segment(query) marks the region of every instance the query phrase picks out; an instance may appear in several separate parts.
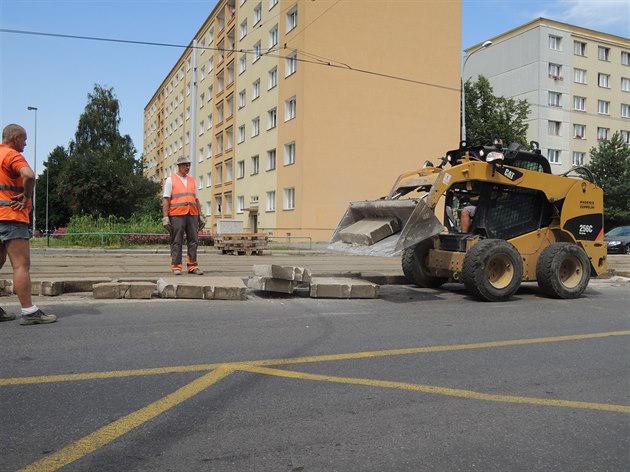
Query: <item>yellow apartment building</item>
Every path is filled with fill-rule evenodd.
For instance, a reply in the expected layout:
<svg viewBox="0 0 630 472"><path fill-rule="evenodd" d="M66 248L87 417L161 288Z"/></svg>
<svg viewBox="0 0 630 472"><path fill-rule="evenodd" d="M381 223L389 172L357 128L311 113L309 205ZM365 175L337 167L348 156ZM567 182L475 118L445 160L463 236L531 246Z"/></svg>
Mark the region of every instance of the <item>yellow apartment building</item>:
<svg viewBox="0 0 630 472"><path fill-rule="evenodd" d="M215 232L219 220L240 220L247 232L265 231L275 236L308 236L317 241L327 241L350 201L377 198L387 193L399 173L418 167L427 159L435 160L457 145L459 136L461 5L460 1L334 0L223 0L218 3L145 108L144 160L146 176L160 182L176 170L174 162L179 155L189 155L194 162L190 172L198 180L199 198Z"/></svg>

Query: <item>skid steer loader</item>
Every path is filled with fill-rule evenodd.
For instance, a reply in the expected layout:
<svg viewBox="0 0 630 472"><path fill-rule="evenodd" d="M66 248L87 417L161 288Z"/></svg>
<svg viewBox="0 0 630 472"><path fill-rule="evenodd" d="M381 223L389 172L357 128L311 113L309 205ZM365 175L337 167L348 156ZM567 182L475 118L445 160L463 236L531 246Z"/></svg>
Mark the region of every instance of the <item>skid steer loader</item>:
<svg viewBox="0 0 630 472"><path fill-rule="evenodd" d="M533 141L530 150L522 150L519 145L468 146L463 141L458 149L448 152L436 168L428 160L422 169L402 174L388 195L376 201L352 202L333 234L329 249L348 253L381 256L401 255L403 272L409 281L419 286L435 288L449 281L461 282L473 296L486 301L502 301L513 297L523 281L536 281L544 293L557 298L577 298L584 292L591 278L607 270L607 249L603 237L603 193L586 168L575 168L563 175L552 175L550 165ZM461 212L466 205L475 205L473 224L466 233L461 230Z"/></svg>

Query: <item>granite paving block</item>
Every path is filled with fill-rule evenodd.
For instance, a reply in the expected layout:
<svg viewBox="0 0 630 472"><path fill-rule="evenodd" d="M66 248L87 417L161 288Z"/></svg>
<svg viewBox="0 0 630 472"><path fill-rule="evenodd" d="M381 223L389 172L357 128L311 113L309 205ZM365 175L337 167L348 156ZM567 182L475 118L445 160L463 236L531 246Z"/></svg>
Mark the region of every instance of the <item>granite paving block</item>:
<svg viewBox="0 0 630 472"><path fill-rule="evenodd" d="M293 280L288 280L256 276L253 276L248 279L247 285L250 289L292 294L295 290L300 283Z"/></svg>
<svg viewBox="0 0 630 472"><path fill-rule="evenodd" d="M303 282L309 282L311 277L311 273L309 269L291 266L284 266L272 264L255 264L253 267L254 276L263 277L269 279L276 279Z"/></svg>
<svg viewBox="0 0 630 472"><path fill-rule="evenodd" d="M139 281L137 282L128 282L129 288L125 294L124 298L133 299L151 299L156 290L157 284L150 282L145 282Z"/></svg>
<svg viewBox="0 0 630 472"><path fill-rule="evenodd" d="M393 218L367 218L358 221L344 229L339 233L342 241L346 243L368 246L373 244L401 230L400 225L397 219Z"/></svg>
<svg viewBox="0 0 630 472"><path fill-rule="evenodd" d="M379 290L379 286L368 281L357 279L330 277L313 277L310 287L310 296L313 298L378 298Z"/></svg>
<svg viewBox="0 0 630 472"><path fill-rule="evenodd" d="M93 285L92 291L94 299L119 299L124 298L126 293L129 289L129 284L124 283L108 282Z"/></svg>
<svg viewBox="0 0 630 472"><path fill-rule="evenodd" d="M157 279L157 290L162 298L212 299L227 300L246 300L246 286L240 278L236 277L220 277L198 276L192 277L173 276Z"/></svg>

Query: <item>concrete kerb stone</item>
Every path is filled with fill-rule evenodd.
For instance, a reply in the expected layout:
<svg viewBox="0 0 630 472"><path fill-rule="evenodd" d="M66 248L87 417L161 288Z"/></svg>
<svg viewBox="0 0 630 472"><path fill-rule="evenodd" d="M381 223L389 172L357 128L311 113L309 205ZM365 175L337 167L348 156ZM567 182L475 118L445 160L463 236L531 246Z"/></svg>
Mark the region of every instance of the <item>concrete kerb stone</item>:
<svg viewBox="0 0 630 472"><path fill-rule="evenodd" d="M348 278L320 277L313 277L310 287L310 296L313 298L378 298L379 292L379 286L373 283L364 280Z"/></svg>
<svg viewBox="0 0 630 472"><path fill-rule="evenodd" d="M151 299L156 290L156 284L151 282L107 282L103 283L94 284L92 292L95 299Z"/></svg>
<svg viewBox="0 0 630 472"><path fill-rule="evenodd" d="M204 276L191 279L187 279L176 277L166 277L157 279L157 290L161 298L211 299L220 300L247 300L246 287L242 279L235 277L212 277Z"/></svg>

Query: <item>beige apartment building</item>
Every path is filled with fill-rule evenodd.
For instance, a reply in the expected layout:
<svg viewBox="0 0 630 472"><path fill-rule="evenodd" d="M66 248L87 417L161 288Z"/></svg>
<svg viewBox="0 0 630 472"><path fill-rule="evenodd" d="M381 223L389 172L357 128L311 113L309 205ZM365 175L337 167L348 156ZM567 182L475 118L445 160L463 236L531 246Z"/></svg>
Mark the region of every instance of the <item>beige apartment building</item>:
<svg viewBox="0 0 630 472"><path fill-rule="evenodd" d="M528 139L537 141L550 162L554 173L563 173L575 166L588 163L590 149L597 146L600 140L610 138L616 132L620 132L626 143L630 143L630 39L616 36L543 18L540 18L491 39L492 45L471 55L464 72L465 79L477 77L481 74L488 78L496 95L527 100L530 104ZM478 49L478 45L466 49L467 54Z"/></svg>
<svg viewBox="0 0 630 472"><path fill-rule="evenodd" d="M161 182L176 170L174 162L179 155L189 155L194 162L191 173L197 179L200 201L214 231L220 220L241 220L245 231L270 233L274 236L309 236L315 241L327 241L350 201L377 198L387 193L399 173L420 167L426 159L435 160L458 144L460 87L461 41L460 25L462 3L440 1L404 2L389 0L224 0L219 2L146 106L144 148L145 176Z"/></svg>

